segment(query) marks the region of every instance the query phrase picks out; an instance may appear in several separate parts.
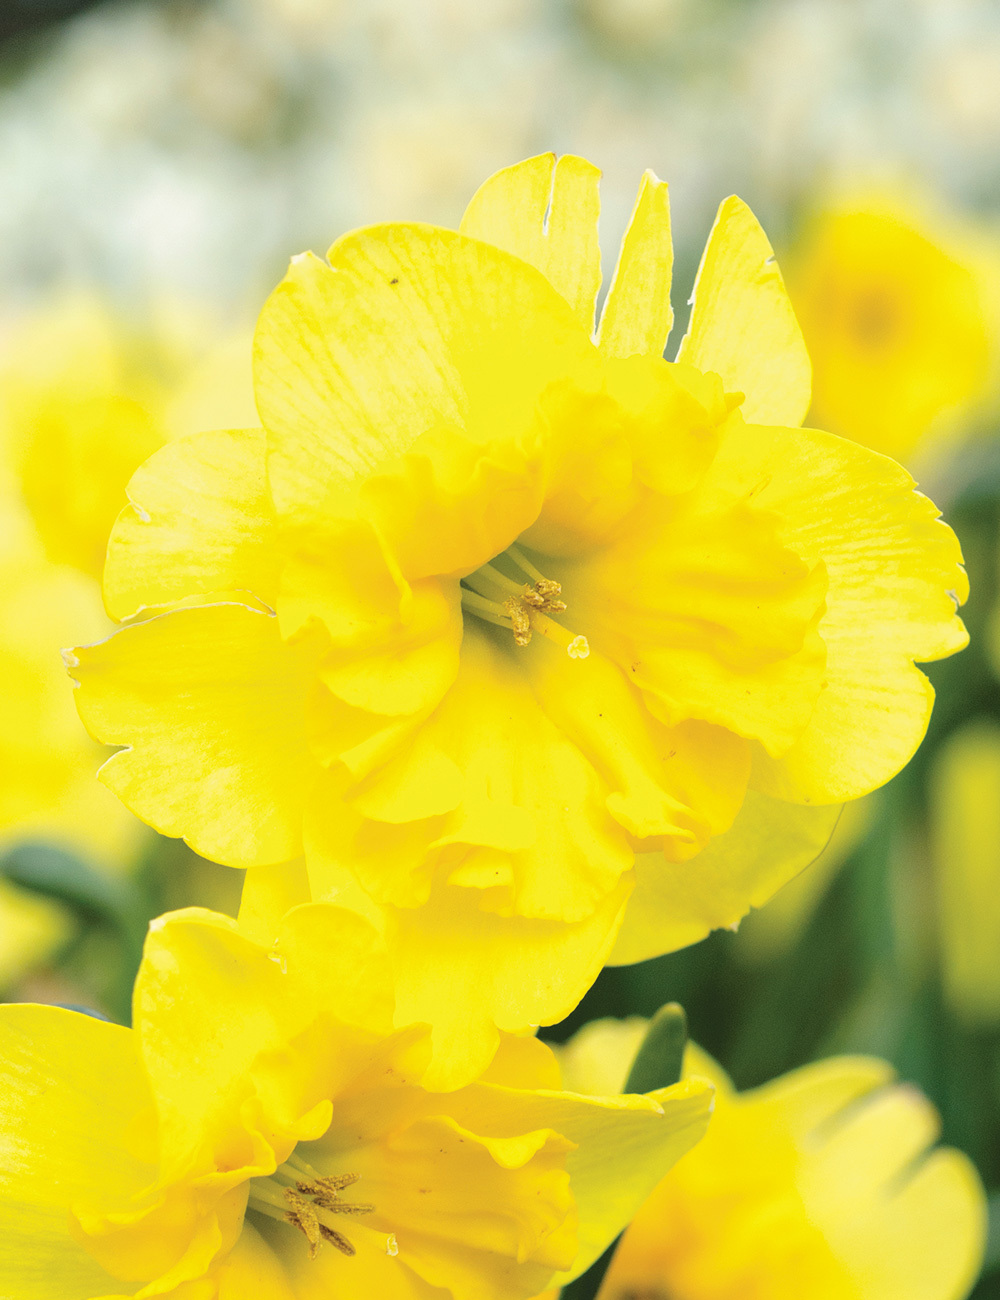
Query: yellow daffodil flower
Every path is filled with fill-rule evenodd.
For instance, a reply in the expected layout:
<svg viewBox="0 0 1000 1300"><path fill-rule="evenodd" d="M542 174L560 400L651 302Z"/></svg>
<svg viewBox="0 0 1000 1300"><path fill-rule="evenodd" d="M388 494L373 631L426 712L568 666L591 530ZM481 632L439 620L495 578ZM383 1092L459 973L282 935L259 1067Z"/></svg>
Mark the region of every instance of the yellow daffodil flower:
<svg viewBox="0 0 1000 1300"><path fill-rule="evenodd" d="M944 438L961 430L962 419L985 394L996 365L997 323L989 308L997 287L996 257L986 257L977 245L985 241L921 214L914 204L900 199L870 196L833 205L813 219L790 263L790 289L813 364L813 420L824 427L905 462L929 438Z"/></svg>
<svg viewBox="0 0 1000 1300"><path fill-rule="evenodd" d="M934 913L939 925L940 957L946 999L959 1016L970 1027L1000 1024L1000 971L996 957L1000 951L1000 801L1000 727L985 718L970 723L953 734L937 754L932 772L930 811L930 838L937 897Z"/></svg>
<svg viewBox="0 0 1000 1300"><path fill-rule="evenodd" d="M935 1110L916 1088L895 1082L891 1067L875 1058L835 1057L795 1071L757 1089L738 1095L721 1069L705 1053L688 1046L684 1076L712 1078L717 1090L716 1111L706 1138L665 1177L625 1234L605 1278L598 1300L669 1296L676 1300L962 1300L978 1274L985 1240L985 1196L973 1164L957 1150L933 1147L941 1127ZM564 1077L568 1086L581 1089L622 1078L646 1027L642 1020L588 1025L572 1044Z"/></svg>
<svg viewBox="0 0 1000 1300"><path fill-rule="evenodd" d="M670 326L671 245L665 184L646 174L596 331L598 171L581 158L542 156L496 174L474 197L458 233L421 225L389 224L344 235L323 260L302 254L263 309L255 341L255 388L264 430L208 434L171 443L138 470L110 544L104 591L109 611L133 624L72 661L80 713L95 738L126 747L103 768L103 780L145 820L223 863L260 868L306 856L310 894L359 908L384 929L396 974L399 1020L434 1024L442 1079L455 1083L484 1067L502 1030L520 1032L564 1017L606 961L634 961L687 944L763 902L819 852L842 801L864 795L905 765L925 730L933 692L913 663L954 653L967 639L954 608L967 594L957 541L901 468L852 443L798 426L809 402L809 362L767 238L739 199L724 202L702 259L690 329L673 364L662 357Z"/></svg>
<svg viewBox="0 0 1000 1300"><path fill-rule="evenodd" d="M290 912L275 945L258 945L222 915L191 908L153 922L136 987L132 1030L58 1008L7 1004L0 1011L0 1293L12 1300L119 1300L158 1296L181 1300L374 1300L517 1300L585 1269L635 1212L666 1170L703 1134L711 1107L712 1085L698 1079L642 1096L584 1097L562 1092L555 1058L538 1040L505 1038L488 1072L457 1092L431 1093L422 1082L429 1055L426 1027L394 1030L386 962L373 929L354 913L323 903Z"/></svg>

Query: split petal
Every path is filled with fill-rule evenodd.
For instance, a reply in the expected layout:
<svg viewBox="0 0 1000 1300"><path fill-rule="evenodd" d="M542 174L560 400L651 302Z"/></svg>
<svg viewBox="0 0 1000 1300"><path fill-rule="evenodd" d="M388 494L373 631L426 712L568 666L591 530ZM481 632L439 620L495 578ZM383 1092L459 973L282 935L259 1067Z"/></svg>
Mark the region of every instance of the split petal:
<svg viewBox="0 0 1000 1300"><path fill-rule="evenodd" d="M901 466L858 445L818 431L734 425L709 473L708 482L722 491L746 495L777 519L778 538L807 563L824 563L828 581L826 611L818 627L827 653L825 683L807 726L790 750L775 762L761 755L755 780L761 790L799 802L835 803L859 797L890 780L911 757L927 729L934 691L914 662L932 661L954 653L967 643L967 632L955 612L969 592L958 540Z"/></svg>
<svg viewBox="0 0 1000 1300"><path fill-rule="evenodd" d="M104 600L111 617L123 621L144 608L166 605L195 596L248 593L273 608L278 572L274 518L267 487L264 433L258 429L209 432L168 443L137 469L127 487L130 504L121 511L111 533L104 575Z"/></svg>
<svg viewBox="0 0 1000 1300"><path fill-rule="evenodd" d="M670 299L673 259L668 190L667 185L648 169L643 175L634 209L622 243L617 264L602 312L599 330L599 348L608 357L627 357L637 354L661 359L673 324L673 313Z"/></svg>
<svg viewBox="0 0 1000 1300"><path fill-rule="evenodd" d="M727 391L744 393L743 411L746 421L798 426L809 408L811 388L811 367L805 344L769 241L749 208L734 195L722 203L706 246L695 283L690 324L676 359L720 375Z"/></svg>
<svg viewBox="0 0 1000 1300"><path fill-rule="evenodd" d="M76 695L79 712L91 735L107 744L128 746L105 763L100 778L138 815L166 835L183 836L198 853L231 866L265 865L292 859L300 852L301 821L306 796L319 771L307 747L306 704L318 654L312 642L288 645L281 640L275 618L242 605L221 604L178 610L123 629L102 643L76 650L71 671L80 685Z"/></svg>
<svg viewBox="0 0 1000 1300"><path fill-rule="evenodd" d="M465 235L502 248L540 270L571 307L588 334L593 329L595 303L601 282L600 249L598 240L599 192L600 170L581 157L566 154L558 158L550 153L531 158L495 173L477 190L463 217L460 230Z"/></svg>

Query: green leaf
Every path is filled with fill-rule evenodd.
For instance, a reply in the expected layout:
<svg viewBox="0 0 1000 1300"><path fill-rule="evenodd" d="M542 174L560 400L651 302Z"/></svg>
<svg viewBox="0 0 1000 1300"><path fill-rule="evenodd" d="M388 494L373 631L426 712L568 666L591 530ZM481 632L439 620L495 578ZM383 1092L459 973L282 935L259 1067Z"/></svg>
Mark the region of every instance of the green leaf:
<svg viewBox="0 0 1000 1300"><path fill-rule="evenodd" d="M687 1042L687 1022L684 1010L677 1002L670 1002L661 1007L650 1020L647 1032L632 1064L624 1089L625 1093L645 1093L676 1084L682 1076L684 1054Z"/></svg>

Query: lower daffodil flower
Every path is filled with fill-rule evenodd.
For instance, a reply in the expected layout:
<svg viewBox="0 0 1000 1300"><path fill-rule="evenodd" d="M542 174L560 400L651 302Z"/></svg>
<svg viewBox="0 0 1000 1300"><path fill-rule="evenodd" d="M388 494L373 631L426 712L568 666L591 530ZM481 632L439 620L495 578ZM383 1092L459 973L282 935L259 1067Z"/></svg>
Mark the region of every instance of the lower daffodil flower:
<svg viewBox="0 0 1000 1300"><path fill-rule="evenodd" d="M383 930L396 977L398 1023L433 1023L440 1084L475 1076L495 1049L498 1029L520 1032L565 1016L606 961L633 962L692 942L765 901L822 848L841 804L883 783L907 761L925 732L933 691L914 663L951 654L967 639L954 610L967 591L957 540L901 468L855 444L798 426L809 403L809 361L767 239L742 202L723 203L698 275L691 326L674 363L666 363L672 255L665 184L646 174L596 332L598 171L582 159L539 157L495 175L473 199L459 233L418 225L383 225L345 235L323 260L301 255L263 310L255 342L255 383L263 430L212 433L168 445L138 471L110 544L104 591L110 612L132 625L70 659L81 716L95 737L122 746L101 775L141 817L223 863L259 869L306 855L308 894L359 908Z"/></svg>
<svg viewBox="0 0 1000 1300"><path fill-rule="evenodd" d="M895 1082L891 1066L873 1058L837 1057L804 1067L750 1092L737 1094L719 1066L695 1047L687 1048L685 1078L710 1077L718 1088L716 1113L706 1138L665 1177L624 1235L606 1275L598 1299L703 1300L961 1300L968 1295L980 1268L985 1239L985 1195L973 1165L960 1151L933 1146L941 1128L936 1111L915 1088ZM641 1038L645 1022L605 1022L588 1025L566 1049L564 1081L579 1090L617 1086Z"/></svg>
<svg viewBox="0 0 1000 1300"><path fill-rule="evenodd" d="M344 909L317 903L292 910L275 945L258 945L225 916L191 909L153 923L136 987L133 1030L55 1007L7 1004L0 1011L0 1294L13 1300L119 1300L159 1296L182 1300L321 1300L517 1300L585 1269L629 1219L667 1168L703 1134L711 1107L712 1085L694 1080L646 1096L582 1097L560 1091L558 1068L549 1049L534 1039L505 1039L488 1073L450 1095L430 1092L421 1083L429 1054L426 1029L394 1030L385 959L370 925Z"/></svg>

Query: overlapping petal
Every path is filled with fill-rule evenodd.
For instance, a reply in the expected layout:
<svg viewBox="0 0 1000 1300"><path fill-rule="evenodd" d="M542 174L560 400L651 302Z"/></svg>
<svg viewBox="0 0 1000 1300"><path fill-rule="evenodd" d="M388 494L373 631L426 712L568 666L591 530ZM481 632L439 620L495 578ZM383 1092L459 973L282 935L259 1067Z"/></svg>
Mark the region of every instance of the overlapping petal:
<svg viewBox="0 0 1000 1300"><path fill-rule="evenodd" d="M289 645L281 640L274 616L237 604L219 604L178 610L125 628L97 646L77 649L70 669L80 684L77 704L86 727L106 743L128 745L101 768L101 778L119 797L162 833L185 837L198 852L233 866L262 865L291 859L299 853L303 804L319 769L307 745L306 699L314 681L317 652L312 642Z"/></svg>
<svg viewBox="0 0 1000 1300"><path fill-rule="evenodd" d="M959 543L930 501L914 490L913 481L903 468L854 444L817 431L734 426L709 473L712 490L749 497L777 518L779 539L807 562L823 561L829 583L825 613L818 628L827 652L825 684L808 724L791 749L778 762L760 761L759 788L795 801L823 803L856 798L888 780L911 757L926 729L934 694L928 680L913 664L951 655L967 643L967 633L955 610L969 593Z"/></svg>
<svg viewBox="0 0 1000 1300"><path fill-rule="evenodd" d="M513 435L530 424L539 393L556 377L592 371L591 345L569 307L535 269L497 248L442 229L402 225L374 227L345 236L329 250L329 265L310 255L297 258L261 313L255 344L255 378L258 404L268 436L270 484L280 518L309 517L322 505L332 484L358 479L408 450L421 435L441 429L465 429L484 441L505 431Z"/></svg>
<svg viewBox="0 0 1000 1300"><path fill-rule="evenodd" d="M696 943L714 929L736 926L751 909L763 906L777 891L818 857L830 838L840 812L840 805L812 806L791 804L750 790L731 828L711 841L692 862L666 863L661 854L639 853L635 866L635 889L608 963L624 965L651 958Z"/></svg>
<svg viewBox="0 0 1000 1300"><path fill-rule="evenodd" d="M104 574L104 596L107 609L114 619L126 620L144 607L166 605L192 597L227 594L245 600L249 594L273 607L277 590L278 572L274 514L267 488L265 440L262 430L249 429L203 433L168 443L137 469L127 487L130 504L122 510L111 533Z"/></svg>

